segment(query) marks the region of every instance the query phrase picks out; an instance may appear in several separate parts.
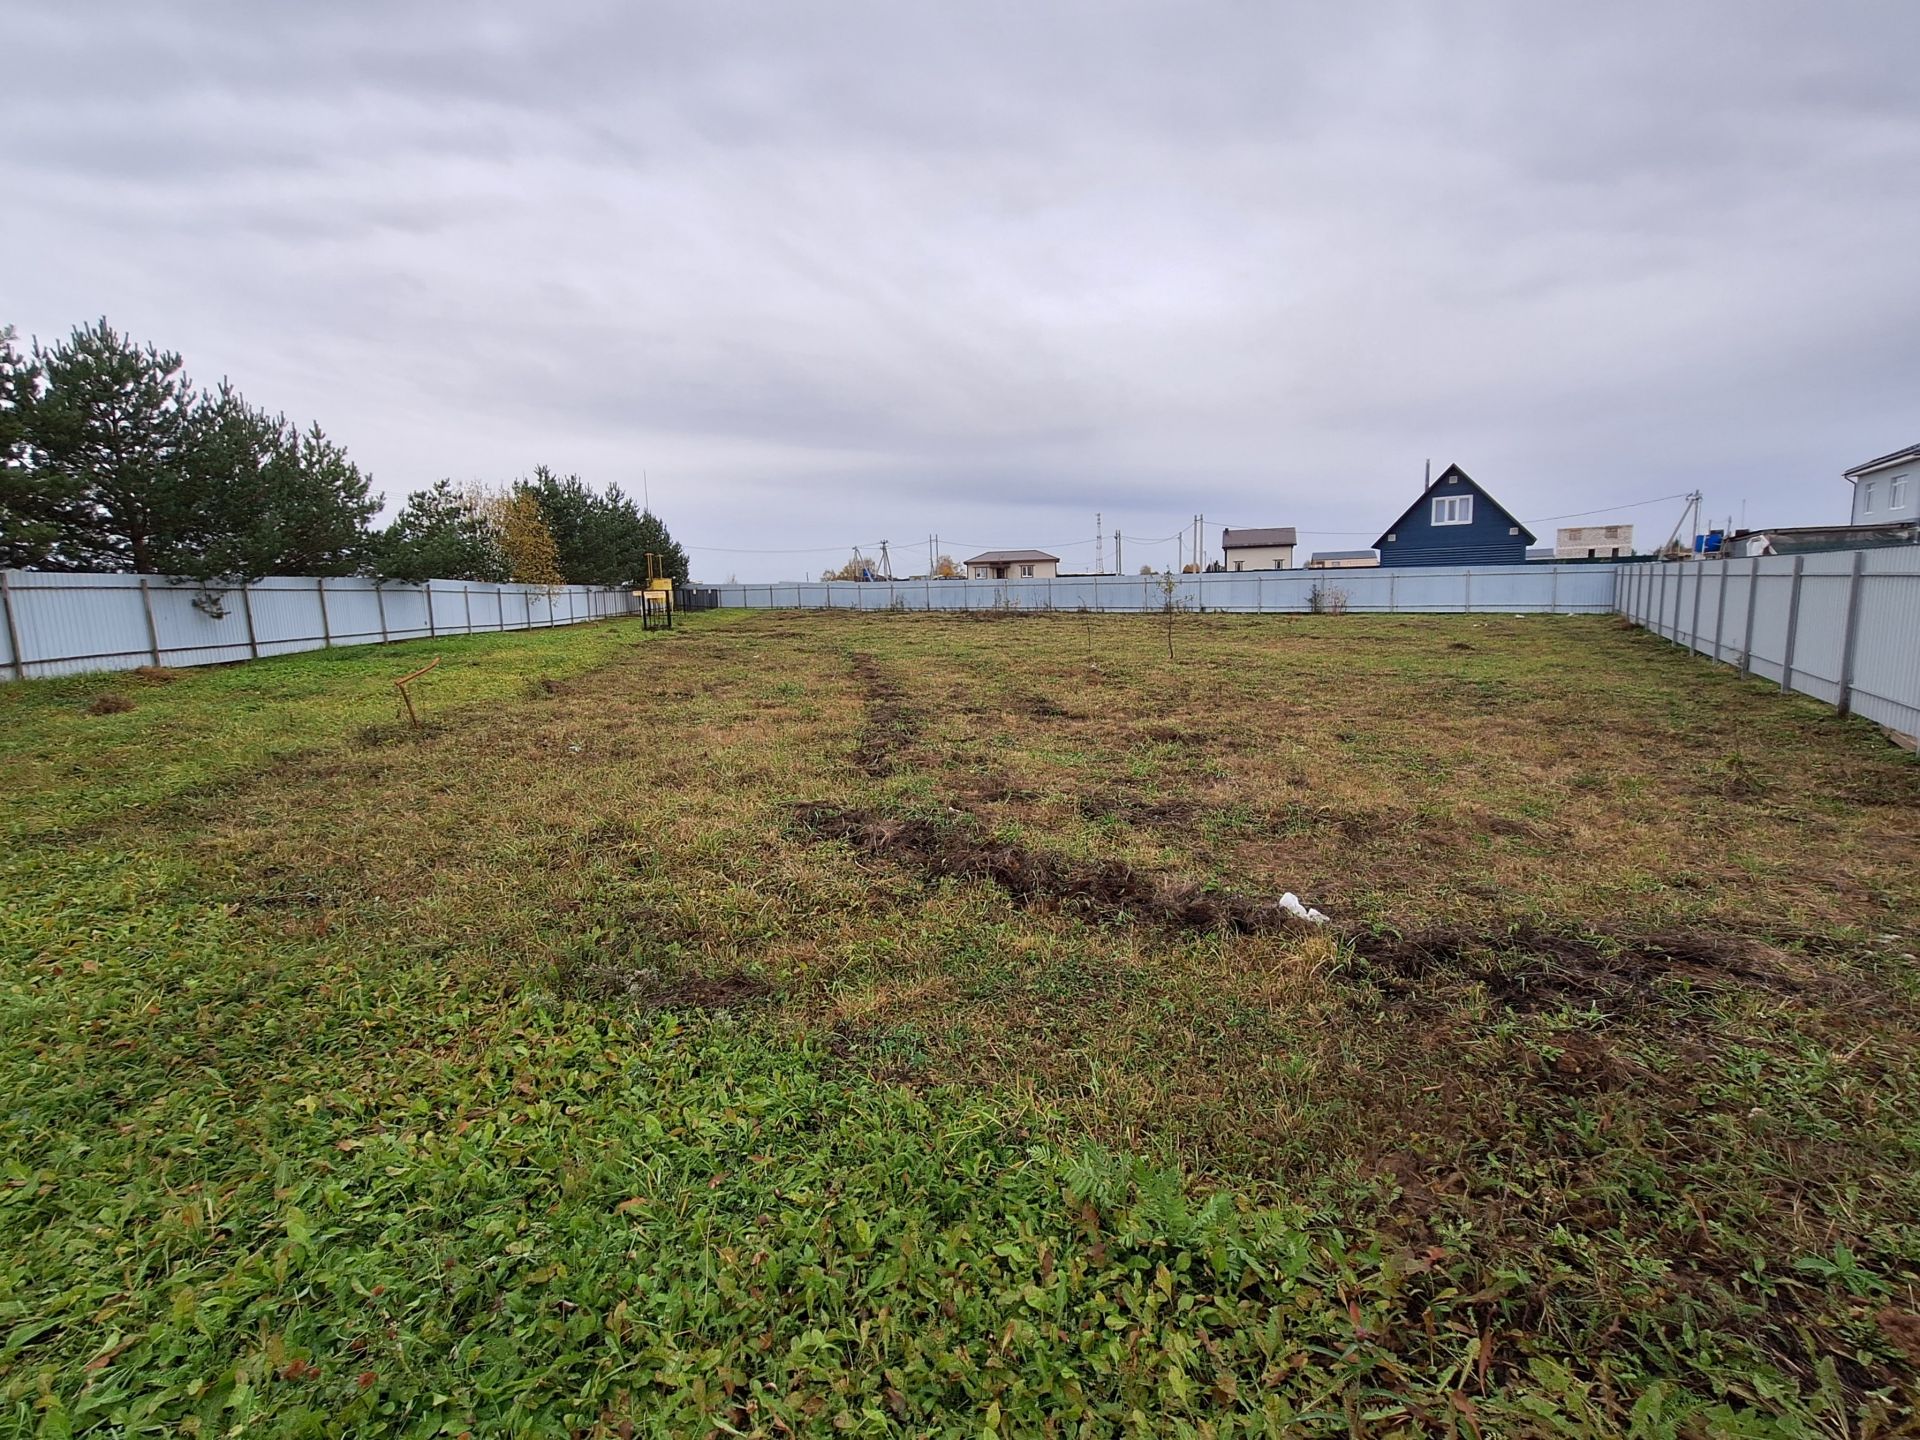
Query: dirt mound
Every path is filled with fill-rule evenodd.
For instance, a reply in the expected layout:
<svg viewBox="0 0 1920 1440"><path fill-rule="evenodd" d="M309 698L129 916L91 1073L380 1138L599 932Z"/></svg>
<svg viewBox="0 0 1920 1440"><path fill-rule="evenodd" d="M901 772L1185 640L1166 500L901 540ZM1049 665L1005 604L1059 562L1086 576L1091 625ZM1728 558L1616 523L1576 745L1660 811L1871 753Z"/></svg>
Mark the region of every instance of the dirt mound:
<svg viewBox="0 0 1920 1440"><path fill-rule="evenodd" d="M968 820L939 825L924 819L895 819L821 802L796 806L797 820L816 838L846 842L862 853L896 860L932 877L990 881L1023 906L1052 907L1098 919L1145 920L1181 928L1245 933L1272 932L1304 925L1274 898L1208 890L1198 883L1141 871L1121 861L1080 861L983 839Z"/></svg>
<svg viewBox="0 0 1920 1440"><path fill-rule="evenodd" d="M114 692L108 692L95 697L85 708L85 713L92 716L100 716L130 712L135 708L133 702L127 696Z"/></svg>
<svg viewBox="0 0 1920 1440"><path fill-rule="evenodd" d="M1740 937L1693 934L1634 936L1558 932L1539 927L1521 927L1505 933L1433 930L1403 934L1362 934L1351 937L1356 972L1393 1001L1414 1006L1437 1005L1462 988L1479 985L1500 1006L1519 1013L1536 1013L1592 1004L1613 1012L1641 1010L1663 1003L1672 981L1713 985L1747 985L1790 995L1813 988L1812 978L1789 969L1785 956L1771 947Z"/></svg>

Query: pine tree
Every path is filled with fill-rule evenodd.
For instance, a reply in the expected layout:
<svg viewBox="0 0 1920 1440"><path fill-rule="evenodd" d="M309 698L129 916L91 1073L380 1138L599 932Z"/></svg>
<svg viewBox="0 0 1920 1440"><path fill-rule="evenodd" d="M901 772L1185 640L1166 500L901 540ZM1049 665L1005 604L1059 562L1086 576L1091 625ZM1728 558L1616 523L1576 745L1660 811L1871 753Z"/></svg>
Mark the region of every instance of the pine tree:
<svg viewBox="0 0 1920 1440"><path fill-rule="evenodd" d="M56 557L64 509L46 490L38 475L37 457L32 441L32 408L40 393L40 369L31 358L19 352L14 328L0 326L0 568L39 568Z"/></svg>
<svg viewBox="0 0 1920 1440"><path fill-rule="evenodd" d="M225 381L216 394L204 397L194 412L189 464L205 502L206 533L181 539L171 573L199 579L246 583L268 574L328 576L352 574L364 563L372 539L366 525L381 503L369 495L370 483L316 424L303 434L283 416L269 416L251 406Z"/></svg>
<svg viewBox="0 0 1920 1440"><path fill-rule="evenodd" d="M161 574L177 559L182 540L204 531L209 519L187 462L195 397L178 354L137 346L102 319L33 356L43 375L43 392L30 408L31 439L39 458L34 470L37 507L61 529L52 557L62 569L118 569Z"/></svg>
<svg viewBox="0 0 1920 1440"><path fill-rule="evenodd" d="M442 479L428 489L412 493L394 522L374 541L375 570L381 579L415 583L436 579L501 582L510 578L508 565L490 523L470 499L456 491L450 481Z"/></svg>
<svg viewBox="0 0 1920 1440"><path fill-rule="evenodd" d="M519 487L533 495L555 543L558 567L568 583L592 585L618 585L626 578L621 573L619 520L606 498L590 490L577 475L560 476L544 465L536 467L532 480Z"/></svg>
<svg viewBox="0 0 1920 1440"><path fill-rule="evenodd" d="M645 569L644 554L652 553L658 556L663 573L672 577L678 585L686 583L689 577L688 559L682 547L674 541L664 524L648 509L640 514L633 542L638 549L639 563L636 578L643 577Z"/></svg>

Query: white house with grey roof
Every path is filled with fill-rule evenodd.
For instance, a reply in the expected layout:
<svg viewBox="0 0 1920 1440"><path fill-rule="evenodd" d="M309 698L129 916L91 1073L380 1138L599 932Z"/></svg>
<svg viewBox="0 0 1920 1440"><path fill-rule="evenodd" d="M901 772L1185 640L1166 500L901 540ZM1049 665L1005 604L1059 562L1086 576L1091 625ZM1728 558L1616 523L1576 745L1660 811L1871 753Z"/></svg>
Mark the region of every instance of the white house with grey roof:
<svg viewBox="0 0 1920 1440"><path fill-rule="evenodd" d="M1294 568L1294 551L1297 544L1297 532L1295 527L1225 529L1222 534L1223 563L1226 571L1284 570Z"/></svg>
<svg viewBox="0 0 1920 1440"><path fill-rule="evenodd" d="M1920 445L1914 445L1870 461L1845 472L1844 476L1853 486L1852 523L1856 525L1911 523L1920 518Z"/></svg>
<svg viewBox="0 0 1920 1440"><path fill-rule="evenodd" d="M1055 578L1058 574L1059 557L1036 550L1004 550L984 552L964 561L970 579L1024 579Z"/></svg>

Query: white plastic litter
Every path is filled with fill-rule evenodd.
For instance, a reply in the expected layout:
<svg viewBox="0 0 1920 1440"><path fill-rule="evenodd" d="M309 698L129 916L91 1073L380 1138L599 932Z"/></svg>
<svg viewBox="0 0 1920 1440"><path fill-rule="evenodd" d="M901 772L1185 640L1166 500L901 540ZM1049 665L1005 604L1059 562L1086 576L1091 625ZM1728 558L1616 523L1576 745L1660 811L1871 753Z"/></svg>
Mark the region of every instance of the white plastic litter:
<svg viewBox="0 0 1920 1440"><path fill-rule="evenodd" d="M1280 907L1293 915L1314 924L1327 924L1330 918L1317 909L1305 906L1293 892L1286 892L1278 899Z"/></svg>

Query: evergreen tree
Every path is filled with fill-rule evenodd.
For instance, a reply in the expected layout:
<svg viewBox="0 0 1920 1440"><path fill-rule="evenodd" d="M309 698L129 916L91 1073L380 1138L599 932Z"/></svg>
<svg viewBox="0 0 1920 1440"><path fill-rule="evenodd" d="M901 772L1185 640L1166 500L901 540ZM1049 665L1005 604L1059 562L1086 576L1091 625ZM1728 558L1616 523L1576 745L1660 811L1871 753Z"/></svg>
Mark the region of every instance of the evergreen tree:
<svg viewBox="0 0 1920 1440"><path fill-rule="evenodd" d="M58 568L165 572L176 559L181 539L205 528L204 506L187 462L195 395L177 354L139 347L101 320L93 326L76 327L69 339L34 353L45 387L29 410L32 442L37 453L31 506L39 520L59 526L60 536L47 561Z"/></svg>
<svg viewBox="0 0 1920 1440"><path fill-rule="evenodd" d="M518 487L534 496L554 542L559 570L570 584L611 585L622 583L617 517L611 511L605 498L590 490L577 475L560 476L544 465L535 468L532 480Z"/></svg>
<svg viewBox="0 0 1920 1440"><path fill-rule="evenodd" d="M369 495L369 482L341 449L315 424L304 435L283 416L269 416L251 406L226 382L196 407L188 462L204 501L205 532L181 538L171 573L199 579L246 583L268 574L327 576L352 574L363 563L372 539L366 525L381 503Z"/></svg>
<svg viewBox="0 0 1920 1440"><path fill-rule="evenodd" d="M543 465L520 488L535 496L555 542L559 567L569 583L631 588L646 579L646 554L660 555L663 572L683 583L687 577L687 558L657 518L641 510L615 485L602 494L591 489L576 475L561 476Z"/></svg>
<svg viewBox="0 0 1920 1440"><path fill-rule="evenodd" d="M0 515L6 521L0 560L61 569L127 570L238 585L268 574L338 575L352 573L366 554L368 521L378 508L366 478L317 426L303 435L284 418L259 412L227 381L210 393L196 394L176 354L137 345L102 320L23 362L8 344L0 350Z"/></svg>
<svg viewBox="0 0 1920 1440"><path fill-rule="evenodd" d="M644 577L645 569L644 554L651 553L658 555L663 573L671 576L677 583L685 584L689 576L688 560L685 551L673 539L660 519L648 510L640 513L634 538L635 552L639 558L635 578ZM632 502L626 502L630 511Z"/></svg>
<svg viewBox="0 0 1920 1440"><path fill-rule="evenodd" d="M440 480L427 490L411 493L402 511L374 543L375 568L381 579L418 583L431 579L501 582L510 578L508 566L491 524L470 499L456 491L449 480Z"/></svg>
<svg viewBox="0 0 1920 1440"><path fill-rule="evenodd" d="M59 507L49 504L37 476L36 454L32 442L32 408L40 393L39 366L18 350L14 328L0 326L0 568L36 568L46 565L55 554L61 530Z"/></svg>

